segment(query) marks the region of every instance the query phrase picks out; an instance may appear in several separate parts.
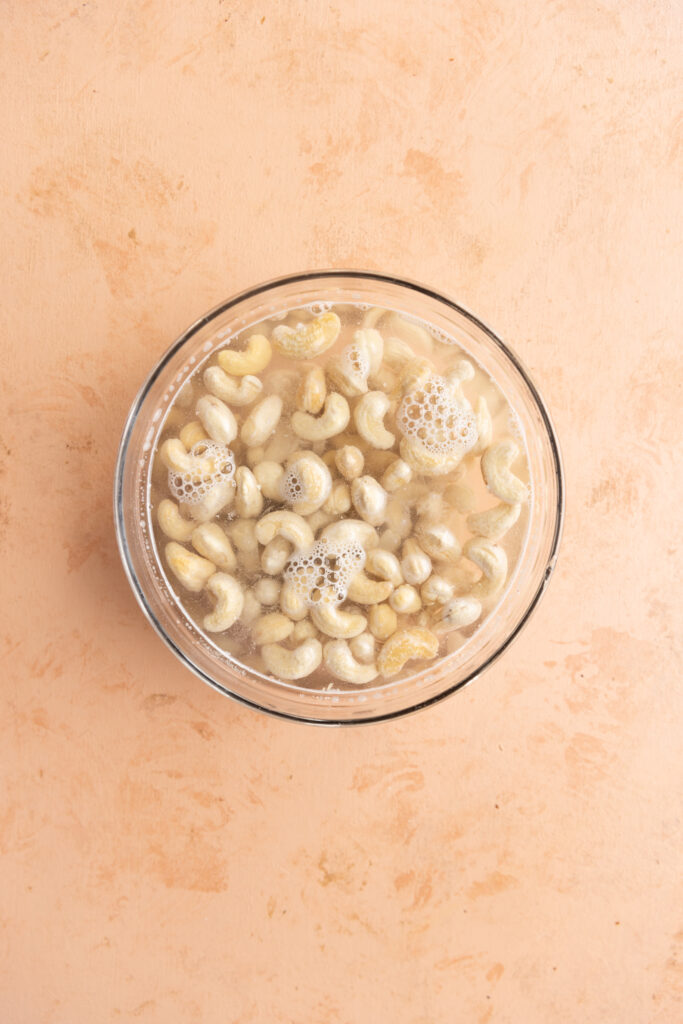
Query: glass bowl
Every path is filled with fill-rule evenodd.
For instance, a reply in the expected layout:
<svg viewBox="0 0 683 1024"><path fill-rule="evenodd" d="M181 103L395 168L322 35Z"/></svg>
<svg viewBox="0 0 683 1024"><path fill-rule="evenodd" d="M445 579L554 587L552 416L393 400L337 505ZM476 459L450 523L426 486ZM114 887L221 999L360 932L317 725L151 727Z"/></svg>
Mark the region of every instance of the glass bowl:
<svg viewBox="0 0 683 1024"><path fill-rule="evenodd" d="M124 428L116 468L114 502L118 546L129 582L144 614L181 662L216 690L254 708L289 719L320 724L337 725L387 720L433 704L474 680L508 648L528 620L547 585L557 558L563 518L563 479L558 442L548 413L535 385L515 354L480 320L453 301L424 286L376 273L349 271L322 271L289 276L249 289L217 306L190 326L157 362L133 403ZM315 691L295 682L281 682L233 663L186 616L158 560L149 512L149 480L156 436L183 381L232 333L283 310L318 302L353 303L399 310L426 322L437 332L446 332L472 356L497 383L517 414L526 441L532 490L526 541L500 603L461 648L408 677L348 692Z"/></svg>

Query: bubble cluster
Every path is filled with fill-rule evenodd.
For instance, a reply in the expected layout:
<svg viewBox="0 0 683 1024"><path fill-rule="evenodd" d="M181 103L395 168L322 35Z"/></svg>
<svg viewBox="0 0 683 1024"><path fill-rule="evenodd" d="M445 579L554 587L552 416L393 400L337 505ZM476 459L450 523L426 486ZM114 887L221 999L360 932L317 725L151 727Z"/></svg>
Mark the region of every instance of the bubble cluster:
<svg viewBox="0 0 683 1024"><path fill-rule="evenodd" d="M472 412L453 397L451 384L444 378L433 375L421 387L410 393L404 398L397 412L397 426L404 436L416 439L431 453L448 455L460 450L469 450L477 441L476 421Z"/></svg>
<svg viewBox="0 0 683 1024"><path fill-rule="evenodd" d="M333 302L325 301L318 301L309 304L303 307L316 316L329 311L333 309Z"/></svg>
<svg viewBox="0 0 683 1024"><path fill-rule="evenodd" d="M358 343L354 341L345 348L342 352L339 359L340 365L345 373L352 378L357 378L364 380L368 375L370 366L369 355L365 347L361 347Z"/></svg>
<svg viewBox="0 0 683 1024"><path fill-rule="evenodd" d="M196 470L181 473L175 470L169 470L168 481L170 490L178 501L194 504L202 501L218 484L232 480L235 470L235 460L231 449L224 445L213 441L200 441L192 447L189 454L195 460Z"/></svg>
<svg viewBox="0 0 683 1024"><path fill-rule="evenodd" d="M310 607L324 602L337 605L346 599L348 588L353 576L364 567L366 557L363 547L357 542L336 543L325 539L319 539L308 552L297 552L290 559L284 571L284 577L295 589Z"/></svg>

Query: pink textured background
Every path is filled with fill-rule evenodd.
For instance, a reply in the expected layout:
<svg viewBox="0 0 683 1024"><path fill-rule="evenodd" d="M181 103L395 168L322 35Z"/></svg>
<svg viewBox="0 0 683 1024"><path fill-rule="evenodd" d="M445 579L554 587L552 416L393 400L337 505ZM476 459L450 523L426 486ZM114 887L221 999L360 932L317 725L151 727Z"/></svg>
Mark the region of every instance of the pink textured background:
<svg viewBox="0 0 683 1024"><path fill-rule="evenodd" d="M677 234L680 230L680 6L663 0L565 0L305 3L246 0L9 0L3 5L2 294L2 787L0 810L0 1019L6 1024L169 1024L547 1024L672 1024L682 1019L681 767L680 512L681 297ZM142 619L117 561L110 506L115 451L128 404L151 364L190 320L234 291L282 272L329 265L375 268L420 279L451 294L497 328L526 361L551 406L564 448L569 498L560 570L532 623L507 657L468 691L431 711L393 724L353 731L323 731L272 721L222 699L181 669Z"/></svg>

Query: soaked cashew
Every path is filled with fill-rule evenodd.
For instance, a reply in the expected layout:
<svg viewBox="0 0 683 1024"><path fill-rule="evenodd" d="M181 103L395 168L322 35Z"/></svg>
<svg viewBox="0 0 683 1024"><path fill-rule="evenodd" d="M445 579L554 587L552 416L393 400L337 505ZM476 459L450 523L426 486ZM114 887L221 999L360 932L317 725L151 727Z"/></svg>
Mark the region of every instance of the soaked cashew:
<svg viewBox="0 0 683 1024"><path fill-rule="evenodd" d="M357 542L365 549L369 550L378 546L379 538L375 529L369 523L355 519L344 519L326 526L321 534L321 538L329 542L342 545Z"/></svg>
<svg viewBox="0 0 683 1024"><path fill-rule="evenodd" d="M468 456L472 456L481 455L485 449L491 445L493 432L493 425L492 420L486 399L481 395L477 400L475 411L475 419L477 435L477 440L474 446L468 452Z"/></svg>
<svg viewBox="0 0 683 1024"><path fill-rule="evenodd" d="M289 424L283 424L281 419L277 430L274 435L268 442L265 447L264 459L268 461L273 461L277 463L282 463L296 450L300 447L300 438L297 437Z"/></svg>
<svg viewBox="0 0 683 1024"><path fill-rule="evenodd" d="M386 580L374 580L367 576L361 569L350 582L347 595L350 600L362 605L370 605L385 602L394 589L394 584Z"/></svg>
<svg viewBox="0 0 683 1024"><path fill-rule="evenodd" d="M342 395L333 392L328 395L325 401L322 415L315 417L306 412L296 411L291 418L291 427L299 437L311 442L327 440L333 436L342 432L348 424L350 417L350 412L348 403Z"/></svg>
<svg viewBox="0 0 683 1024"><path fill-rule="evenodd" d="M407 583L414 585L418 585L426 581L432 572L432 560L414 539L407 539L403 546L400 565L403 576Z"/></svg>
<svg viewBox="0 0 683 1024"><path fill-rule="evenodd" d="M484 480L489 491L505 503L511 505L525 503L528 499L528 486L512 473L510 468L519 455L519 447L513 439L504 439L488 447L481 457L481 469Z"/></svg>
<svg viewBox="0 0 683 1024"><path fill-rule="evenodd" d="M388 449L392 447L395 441L395 436L385 428L383 420L391 405L389 398L381 391L371 391L360 398L354 409L354 421L359 435L374 448L381 449Z"/></svg>
<svg viewBox="0 0 683 1024"><path fill-rule="evenodd" d="M477 598L487 598L496 595L503 587L507 577L508 566L506 553L502 548L481 537L473 537L465 545L463 551L465 557L474 563L482 571L482 577L471 589L470 596Z"/></svg>
<svg viewBox="0 0 683 1024"><path fill-rule="evenodd" d="M386 640L390 636L396 631L398 623L398 619L396 611L388 604L382 604L371 606L368 612L368 627L371 634L380 641Z"/></svg>
<svg viewBox="0 0 683 1024"><path fill-rule="evenodd" d="M282 584L279 601L282 612L295 622L307 618L309 608L300 592L292 583L286 581Z"/></svg>
<svg viewBox="0 0 683 1024"><path fill-rule="evenodd" d="M380 547L372 550L367 553L366 558L365 571L372 576L377 577L382 580L390 581L395 587L404 582L399 561L397 557L389 551Z"/></svg>
<svg viewBox="0 0 683 1024"><path fill-rule="evenodd" d="M242 351L230 349L224 349L217 354L217 359L220 367L227 375L237 377L253 376L261 372L268 364L272 356L271 344L264 335L254 334L248 340L246 348Z"/></svg>
<svg viewBox="0 0 683 1024"><path fill-rule="evenodd" d="M230 628L238 619L242 613L244 606L244 596L240 584L231 576L225 573L216 573L208 580L207 589L217 600L213 611L205 616L203 622L204 628L210 632L222 632Z"/></svg>
<svg viewBox="0 0 683 1024"><path fill-rule="evenodd" d="M351 493L348 484L341 482L337 482L332 487L331 492L323 507L323 511L327 514L332 516L345 513L351 508Z"/></svg>
<svg viewBox="0 0 683 1024"><path fill-rule="evenodd" d="M180 473L211 473L214 465L209 458L199 458L190 454L180 438L172 438L166 440L162 445L159 451L159 456L161 460L168 469Z"/></svg>
<svg viewBox="0 0 683 1024"><path fill-rule="evenodd" d="M309 359L321 354L334 344L341 330L341 323L336 313L326 312L307 323L300 323L294 328L279 324L272 333L273 346L279 352L289 358L296 359Z"/></svg>
<svg viewBox="0 0 683 1024"><path fill-rule="evenodd" d="M257 446L249 447L246 451L246 461L248 466L252 469L257 465L265 460L265 448L262 444Z"/></svg>
<svg viewBox="0 0 683 1024"><path fill-rule="evenodd" d="M196 528L196 522L186 520L181 514L176 504L171 499L163 499L160 503L157 510L157 518L160 528L168 538L177 542L188 542Z"/></svg>
<svg viewBox="0 0 683 1024"><path fill-rule="evenodd" d="M465 482L457 482L448 485L444 491L444 500L454 509L464 515L471 513L476 507L476 496L474 490Z"/></svg>
<svg viewBox="0 0 683 1024"><path fill-rule="evenodd" d="M395 371L402 371L405 365L415 361L415 355L410 345L401 339L394 336L391 336L385 339L384 348L384 362Z"/></svg>
<svg viewBox="0 0 683 1024"><path fill-rule="evenodd" d="M191 540L194 548L200 555L214 563L220 571L231 573L237 568L237 560L231 542L222 528L216 522L207 522L195 527Z"/></svg>
<svg viewBox="0 0 683 1024"><path fill-rule="evenodd" d="M480 602L471 596L454 597L436 612L436 623L434 629L437 634L463 628L473 623L480 617L482 609Z"/></svg>
<svg viewBox="0 0 683 1024"><path fill-rule="evenodd" d="M521 510L521 504L510 505L501 503L483 512L468 514L467 525L471 532L494 541L500 540L518 520Z"/></svg>
<svg viewBox="0 0 683 1024"><path fill-rule="evenodd" d="M167 563L177 580L188 590L196 593L202 591L210 578L216 571L216 567L214 563L200 556L189 551L176 542L167 543L164 550Z"/></svg>
<svg viewBox="0 0 683 1024"><path fill-rule="evenodd" d="M384 351L384 341L382 336L376 329L364 327L354 332L354 340L364 342L369 359L369 367L368 378L371 379L379 372L382 364Z"/></svg>
<svg viewBox="0 0 683 1024"><path fill-rule="evenodd" d="M262 615L262 608L260 603L252 591L248 589L244 593L244 603L243 610L240 616L240 622L248 626L252 626L255 621Z"/></svg>
<svg viewBox="0 0 683 1024"><path fill-rule="evenodd" d="M180 509L185 512L197 523L210 521L220 512L232 503L235 493L235 487L234 480L230 480L215 485L201 501L196 503L189 503L181 502Z"/></svg>
<svg viewBox="0 0 683 1024"><path fill-rule="evenodd" d="M378 307L372 307L363 314L362 324L363 328L375 328L380 320L385 316L387 312L384 308Z"/></svg>
<svg viewBox="0 0 683 1024"><path fill-rule="evenodd" d="M253 590L255 595L262 605L272 606L278 603L282 584L277 580L270 578L261 578L255 584Z"/></svg>
<svg viewBox="0 0 683 1024"><path fill-rule="evenodd" d="M373 664L363 664L356 660L346 640L342 639L325 642L323 650L324 663L331 675L353 685L366 685L378 676L377 667Z"/></svg>
<svg viewBox="0 0 683 1024"><path fill-rule="evenodd" d="M364 465L364 457L359 448L353 445L346 445L332 453L334 459L334 463L337 469L347 482L351 482L362 474Z"/></svg>
<svg viewBox="0 0 683 1024"><path fill-rule="evenodd" d="M270 395L258 403L244 422L240 432L240 436L243 442L249 446L263 445L275 430L281 416L283 404L282 399L276 395Z"/></svg>
<svg viewBox="0 0 683 1024"><path fill-rule="evenodd" d="M387 468L381 478L381 483L385 490L389 492L396 491L410 483L413 473L411 467L401 458L396 458Z"/></svg>
<svg viewBox="0 0 683 1024"><path fill-rule="evenodd" d="M389 598L389 604L392 609L399 614L409 614L418 612L422 607L422 602L419 594L417 590L414 586L407 584L403 584L395 589Z"/></svg>
<svg viewBox="0 0 683 1024"><path fill-rule="evenodd" d="M432 574L422 585L420 589L420 595L424 605L444 604L452 598L454 593L454 587L452 583L444 577L437 574Z"/></svg>
<svg viewBox="0 0 683 1024"><path fill-rule="evenodd" d="M367 664L374 662L375 658L375 650L376 646L375 639L370 633L365 632L347 642L354 657L360 662Z"/></svg>
<svg viewBox="0 0 683 1024"><path fill-rule="evenodd" d="M377 526L384 522L386 514L388 497L381 485L372 477L366 475L353 480L351 487L351 497L354 508L361 518L373 526Z"/></svg>
<svg viewBox="0 0 683 1024"><path fill-rule="evenodd" d="M258 552L259 541L257 536L255 520L240 518L231 521L227 526L227 531L230 538L237 549L243 553L251 553Z"/></svg>
<svg viewBox="0 0 683 1024"><path fill-rule="evenodd" d="M303 619L295 623L291 635L292 641L299 645L304 640L310 638L315 638L319 635L317 629L309 619Z"/></svg>
<svg viewBox="0 0 683 1024"><path fill-rule="evenodd" d="M263 390L263 384L258 377L248 374L241 377L231 377L218 366L210 366L204 371L203 380L208 391L221 400L231 406L240 407L249 405L259 397Z"/></svg>
<svg viewBox="0 0 683 1024"><path fill-rule="evenodd" d="M263 498L259 484L253 472L245 466L240 466L235 472L235 484L236 488L235 499L235 510L239 516L246 519L258 517L261 513L263 508Z"/></svg>
<svg viewBox="0 0 683 1024"><path fill-rule="evenodd" d="M303 412L315 415L319 413L323 407L327 393L325 374L322 368L316 366L307 372L296 393L295 402L296 408Z"/></svg>
<svg viewBox="0 0 683 1024"><path fill-rule="evenodd" d="M192 421L184 426L179 433L179 439L188 451L196 444L207 439L208 436L200 421Z"/></svg>
<svg viewBox="0 0 683 1024"><path fill-rule="evenodd" d="M326 508L334 497L334 487L333 492L323 508L306 517L306 520L314 535L320 530L327 526L333 520L334 516L327 512ZM350 507L350 502L344 507L344 511Z"/></svg>
<svg viewBox="0 0 683 1024"><path fill-rule="evenodd" d="M264 497L273 501L283 501L282 487L285 473L283 466L276 462L265 460L256 464L253 469L253 473Z"/></svg>
<svg viewBox="0 0 683 1024"><path fill-rule="evenodd" d="M415 627L396 632L384 643L377 660L377 666L380 673L386 677L392 677L402 670L407 662L414 659L427 660L433 659L437 655L439 644L438 637L427 628Z"/></svg>
<svg viewBox="0 0 683 1024"><path fill-rule="evenodd" d="M443 560L454 562L461 557L461 546L453 531L443 524L420 521L416 533L421 547L433 560Z"/></svg>
<svg viewBox="0 0 683 1024"><path fill-rule="evenodd" d="M279 644L266 644L261 647L261 655L268 671L277 678L285 680L295 680L303 678L309 675L319 667L322 661L322 645L316 638L308 638L291 651Z"/></svg>
<svg viewBox="0 0 683 1024"><path fill-rule="evenodd" d="M309 451L295 453L289 461L282 485L283 498L292 508L295 513L304 516L309 515L321 508L329 497L332 489L332 478L329 470L321 458Z"/></svg>
<svg viewBox="0 0 683 1024"><path fill-rule="evenodd" d="M349 398L361 395L368 391L368 378L372 361L371 345L364 331L356 331L352 343L346 346L340 355L330 361L327 370L330 379L342 394Z"/></svg>
<svg viewBox="0 0 683 1024"><path fill-rule="evenodd" d="M327 602L322 602L310 608L310 616L315 626L327 636L337 639L349 639L358 635L366 629L367 623L365 616L354 610L345 610Z"/></svg>
<svg viewBox="0 0 683 1024"><path fill-rule="evenodd" d="M205 395L198 400L195 411L202 425L211 439L219 443L228 445L236 438L238 430L237 423L234 415L227 405L218 398L212 395Z"/></svg>
<svg viewBox="0 0 683 1024"><path fill-rule="evenodd" d="M401 337L409 340L411 345L415 345L420 349L431 349L433 345L433 337L424 327L402 315L396 312L392 312L387 322L387 329L391 329L397 332Z"/></svg>
<svg viewBox="0 0 683 1024"><path fill-rule="evenodd" d="M448 455L430 451L417 439L405 437L400 441L400 453L402 458L415 471L424 475L435 476L444 475L453 471L463 459L463 451L458 451Z"/></svg>
<svg viewBox="0 0 683 1024"><path fill-rule="evenodd" d="M264 572L272 576L279 575L283 570L292 552L292 545L283 536L275 536L264 548L261 554L261 567Z"/></svg>
<svg viewBox="0 0 683 1024"><path fill-rule="evenodd" d="M294 622L281 612L271 612L256 621L252 628L252 638L257 645L278 643L288 638L294 630Z"/></svg>
<svg viewBox="0 0 683 1024"><path fill-rule="evenodd" d="M289 510L278 510L267 514L258 521L255 532L258 543L267 544L277 536L281 536L286 540L290 541L295 548L309 548L314 542L313 532L303 517Z"/></svg>

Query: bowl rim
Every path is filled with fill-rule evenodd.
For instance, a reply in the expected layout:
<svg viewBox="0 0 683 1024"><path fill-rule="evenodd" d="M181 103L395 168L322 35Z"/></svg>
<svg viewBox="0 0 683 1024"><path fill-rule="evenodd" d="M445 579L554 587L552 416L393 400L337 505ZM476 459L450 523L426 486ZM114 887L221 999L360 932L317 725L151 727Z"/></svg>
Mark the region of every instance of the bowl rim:
<svg viewBox="0 0 683 1024"><path fill-rule="evenodd" d="M368 725L398 719L435 705L471 683L495 663L521 633L536 609L557 564L565 517L565 484L562 458L558 439L551 417L544 401L521 360L484 321L447 295L411 279L374 271L345 269L313 270L280 276L244 290L214 306L186 328L160 357L138 390L124 423L115 466L113 499L116 540L125 575L141 610L156 632L184 666L219 693L243 705L272 717L307 725L342 726ZM525 611L513 629L484 661L463 678L433 695L408 706L375 715L347 718L323 718L307 717L261 704L229 689L199 668L171 638L155 615L134 569L127 540L123 504L124 473L133 429L142 405L151 387L177 352L200 330L212 320L239 304L274 288L320 280L349 277L407 288L442 303L466 319L487 336L512 364L523 380L538 410L547 434L557 485L554 529L547 561L540 582Z"/></svg>

